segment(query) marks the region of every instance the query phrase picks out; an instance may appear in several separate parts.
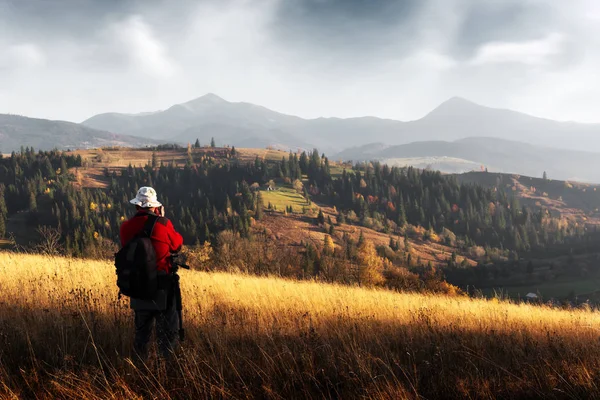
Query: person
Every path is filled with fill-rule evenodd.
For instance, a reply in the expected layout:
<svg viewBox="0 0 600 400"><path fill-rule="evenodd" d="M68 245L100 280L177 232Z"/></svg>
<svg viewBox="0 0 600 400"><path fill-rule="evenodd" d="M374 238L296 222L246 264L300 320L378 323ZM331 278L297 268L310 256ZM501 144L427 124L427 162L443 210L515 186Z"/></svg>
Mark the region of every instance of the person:
<svg viewBox="0 0 600 400"><path fill-rule="evenodd" d="M163 357L169 358L177 344L177 337L179 326L179 314L177 308L177 294L172 281L174 280L172 254L179 252L183 244L183 237L175 230L171 221L164 217L164 208L158 200L156 191L150 187L141 187L138 191L136 197L129 202L136 207L137 213L131 218L122 223L120 230L121 245L124 246L143 230L149 217L155 219L154 226L150 235L151 242L156 254L159 289L155 299L151 301L131 298L130 305L134 312L135 333L134 344L134 350L140 358L145 359L148 355L148 348L154 324L156 327L156 337L159 350Z"/></svg>

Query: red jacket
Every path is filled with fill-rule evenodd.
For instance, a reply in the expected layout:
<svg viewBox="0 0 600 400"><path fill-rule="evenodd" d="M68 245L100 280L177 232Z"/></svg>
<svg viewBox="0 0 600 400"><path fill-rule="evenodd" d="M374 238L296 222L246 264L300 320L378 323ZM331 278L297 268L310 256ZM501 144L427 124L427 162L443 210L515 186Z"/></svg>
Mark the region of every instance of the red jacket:
<svg viewBox="0 0 600 400"><path fill-rule="evenodd" d="M174 228L170 220L164 217L160 217L155 224L151 238L157 257L157 269L169 273L170 271L172 262L170 256L171 252L178 252L181 248L183 244L183 238ZM120 230L120 235L121 245L123 246L130 241L139 233L143 230L145 224L149 214L154 215L156 214L140 211L132 218L122 223Z"/></svg>

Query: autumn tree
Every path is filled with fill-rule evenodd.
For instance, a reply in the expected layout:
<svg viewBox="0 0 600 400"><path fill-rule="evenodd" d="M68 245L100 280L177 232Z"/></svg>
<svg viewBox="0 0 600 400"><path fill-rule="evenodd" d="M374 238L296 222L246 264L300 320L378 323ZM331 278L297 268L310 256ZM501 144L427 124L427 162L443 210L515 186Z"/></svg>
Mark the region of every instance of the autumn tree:
<svg viewBox="0 0 600 400"><path fill-rule="evenodd" d="M384 283L383 270L383 259L379 256L373 243L369 240L365 239L359 246L357 255L358 267L358 274L357 278L359 285L370 286L378 285Z"/></svg>
<svg viewBox="0 0 600 400"><path fill-rule="evenodd" d="M335 249L335 245L330 235L326 234L324 237L324 245L323 249L325 254L327 255L331 255L334 253Z"/></svg>

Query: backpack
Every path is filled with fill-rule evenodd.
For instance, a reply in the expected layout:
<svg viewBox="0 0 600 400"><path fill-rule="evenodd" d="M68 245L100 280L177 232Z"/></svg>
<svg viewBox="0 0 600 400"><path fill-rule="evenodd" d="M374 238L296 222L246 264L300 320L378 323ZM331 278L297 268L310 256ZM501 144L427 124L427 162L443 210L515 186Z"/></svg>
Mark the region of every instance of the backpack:
<svg viewBox="0 0 600 400"><path fill-rule="evenodd" d="M159 218L159 216L149 215L142 231L126 244L119 252L115 253L115 263L117 278L117 285L120 290L120 294L136 299L149 300L153 300L157 294L158 288L157 265L156 253L150 238L151 238L155 225Z"/></svg>

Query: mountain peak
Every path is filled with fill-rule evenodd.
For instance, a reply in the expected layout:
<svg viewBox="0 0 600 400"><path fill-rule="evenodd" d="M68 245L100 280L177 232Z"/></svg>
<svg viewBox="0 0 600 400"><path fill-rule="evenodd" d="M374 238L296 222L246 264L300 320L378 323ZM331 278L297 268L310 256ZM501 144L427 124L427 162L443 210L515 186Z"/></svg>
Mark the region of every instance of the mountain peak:
<svg viewBox="0 0 600 400"><path fill-rule="evenodd" d="M436 108L447 107L483 107L483 106L464 98L456 96L454 96L441 104Z"/></svg>
<svg viewBox="0 0 600 400"><path fill-rule="evenodd" d="M203 104L217 104L226 103L227 101L217 95L213 93L208 93L200 97L189 101L182 104L182 105L186 106L190 106Z"/></svg>
<svg viewBox="0 0 600 400"><path fill-rule="evenodd" d="M441 104L424 117L426 118L436 116L463 116L472 114L476 110L481 110L485 107L463 98L455 96L447 100Z"/></svg>

